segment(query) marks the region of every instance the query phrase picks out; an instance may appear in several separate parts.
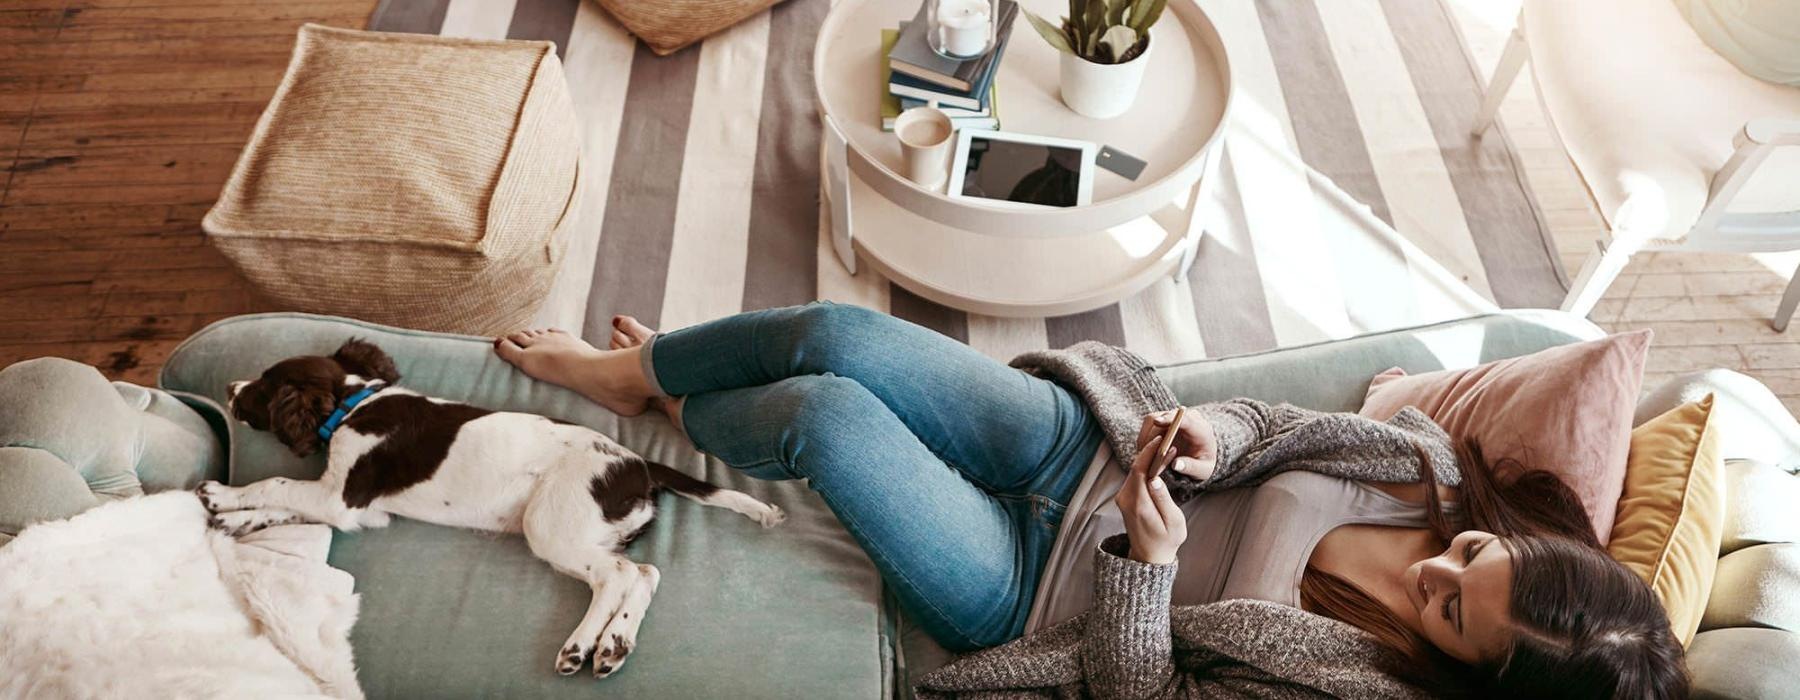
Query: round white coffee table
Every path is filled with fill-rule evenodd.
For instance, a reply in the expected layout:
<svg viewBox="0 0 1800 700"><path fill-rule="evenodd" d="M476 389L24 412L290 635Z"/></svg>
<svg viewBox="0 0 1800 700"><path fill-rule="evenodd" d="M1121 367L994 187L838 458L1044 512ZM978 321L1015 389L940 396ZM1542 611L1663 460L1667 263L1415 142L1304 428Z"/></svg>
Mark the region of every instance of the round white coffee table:
<svg viewBox="0 0 1800 700"><path fill-rule="evenodd" d="M1096 175L1092 203L1074 208L1006 209L923 189L906 178L899 143L880 127L881 69L880 31L912 18L917 3L891 0L838 0L824 22L814 54L816 90L824 125L822 182L835 250L841 263L854 274L860 260L916 295L957 309L998 316L1052 316L1092 310L1136 293L1164 275L1186 276L1204 227L1196 214L1218 159L1223 124L1232 93L1229 65L1218 30L1194 0L1171 0L1151 36L1155 44L1139 96L1129 113L1100 121L1073 112L1060 101L1058 55L1019 17L997 75L1002 130L1091 141L1148 161L1135 182L1101 169ZM1064 0L1020 0L1022 7L1052 19L1068 11Z"/></svg>

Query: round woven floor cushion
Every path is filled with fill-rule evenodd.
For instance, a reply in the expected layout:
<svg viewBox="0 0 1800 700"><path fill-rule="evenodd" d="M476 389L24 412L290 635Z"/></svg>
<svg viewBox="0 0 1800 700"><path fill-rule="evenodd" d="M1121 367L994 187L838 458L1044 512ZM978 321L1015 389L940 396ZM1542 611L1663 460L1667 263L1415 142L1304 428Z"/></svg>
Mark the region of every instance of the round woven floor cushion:
<svg viewBox="0 0 1800 700"><path fill-rule="evenodd" d="M550 42L489 41L355 31L308 25L301 28L287 74L259 121L215 206L202 221L210 239L265 296L288 308L435 331L493 335L526 326L550 289L575 206L579 168L579 132L559 60Z"/></svg>

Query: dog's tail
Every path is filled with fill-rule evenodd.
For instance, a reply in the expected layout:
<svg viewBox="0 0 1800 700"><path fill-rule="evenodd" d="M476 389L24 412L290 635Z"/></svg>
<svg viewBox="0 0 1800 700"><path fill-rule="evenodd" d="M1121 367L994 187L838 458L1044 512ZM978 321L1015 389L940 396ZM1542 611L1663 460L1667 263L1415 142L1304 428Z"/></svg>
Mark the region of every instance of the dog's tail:
<svg viewBox="0 0 1800 700"><path fill-rule="evenodd" d="M754 520L766 527L772 527L785 520L785 514L777 507L758 500L742 492L723 488L693 477L666 465L645 461L653 490L659 491L667 490L704 505L730 509Z"/></svg>

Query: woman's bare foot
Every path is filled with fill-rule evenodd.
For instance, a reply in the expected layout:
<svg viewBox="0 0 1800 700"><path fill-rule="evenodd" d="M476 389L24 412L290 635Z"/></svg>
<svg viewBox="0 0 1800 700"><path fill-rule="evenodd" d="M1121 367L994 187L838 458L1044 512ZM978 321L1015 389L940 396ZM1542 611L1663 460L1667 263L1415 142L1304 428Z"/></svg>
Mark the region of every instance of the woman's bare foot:
<svg viewBox="0 0 1800 700"><path fill-rule="evenodd" d="M615 315L612 320L612 329L610 347L615 350L634 348L642 345L655 335L655 331L629 315ZM666 415L677 429L683 429L680 418L683 397L672 397L654 396L649 401L650 407Z"/></svg>
<svg viewBox="0 0 1800 700"><path fill-rule="evenodd" d="M637 358L635 348L603 351L564 331L557 329L537 329L517 332L494 340L496 354L532 377L574 390L619 415L634 416L643 413L649 406L651 395Z"/></svg>
<svg viewBox="0 0 1800 700"><path fill-rule="evenodd" d="M616 350L639 346L643 344L655 335L655 331L642 324L634 317L623 315L615 315L612 320L612 330L610 344L610 348Z"/></svg>

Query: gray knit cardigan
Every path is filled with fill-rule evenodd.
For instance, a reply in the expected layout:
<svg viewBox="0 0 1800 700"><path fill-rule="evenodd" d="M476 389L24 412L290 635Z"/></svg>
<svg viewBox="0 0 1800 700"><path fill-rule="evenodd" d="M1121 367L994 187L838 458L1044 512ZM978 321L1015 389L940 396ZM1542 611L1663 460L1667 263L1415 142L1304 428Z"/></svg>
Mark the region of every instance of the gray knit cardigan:
<svg viewBox="0 0 1800 700"><path fill-rule="evenodd" d="M1411 698L1425 695L1387 671L1404 662L1366 633L1350 625L1284 605L1264 601L1229 600L1199 605L1171 606L1170 595L1178 564L1154 565L1128 559L1125 535L1109 538L1095 554L1094 607L1076 618L1010 643L964 656L920 679L914 688L919 697L1280 698ZM1215 474L1203 483L1165 471L1172 495L1180 502L1204 492L1258 484L1280 472L1299 469L1366 481L1409 483L1421 480L1418 447L1429 453L1438 482L1454 486L1460 479L1449 435L1416 409L1406 408L1387 422L1242 399L1190 407L1213 425L1219 445ZM1130 462L1144 414L1174 407L1177 401L1146 361L1123 349L1090 342L1059 351L1029 353L1013 360L1013 365L1068 386L1081 394L1099 421L1118 462Z"/></svg>

